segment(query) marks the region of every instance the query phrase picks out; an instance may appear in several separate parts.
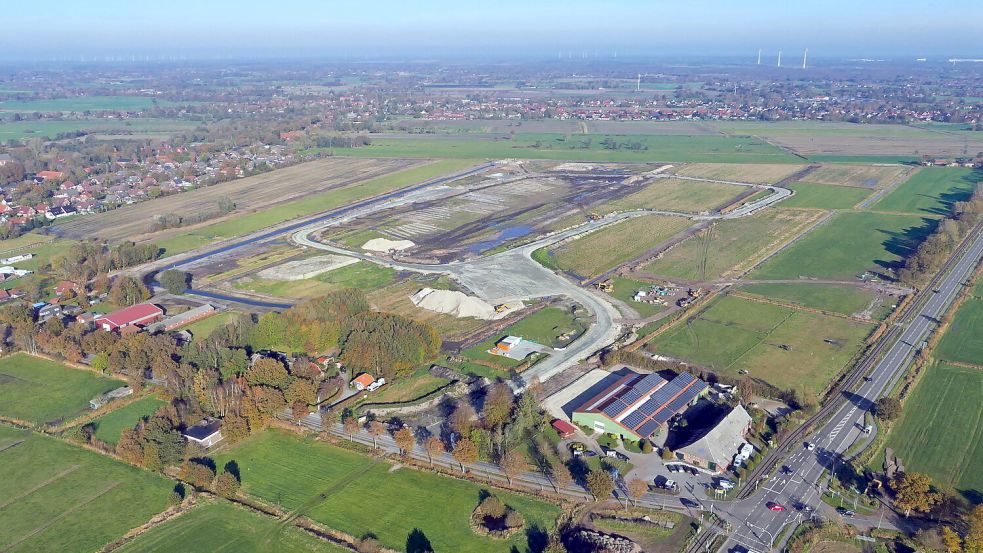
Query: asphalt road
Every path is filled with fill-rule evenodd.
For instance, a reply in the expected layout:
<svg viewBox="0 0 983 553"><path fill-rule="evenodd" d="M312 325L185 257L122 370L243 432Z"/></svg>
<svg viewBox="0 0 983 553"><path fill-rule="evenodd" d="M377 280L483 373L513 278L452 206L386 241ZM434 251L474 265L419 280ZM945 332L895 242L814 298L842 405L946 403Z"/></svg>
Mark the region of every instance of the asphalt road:
<svg viewBox="0 0 983 553"><path fill-rule="evenodd" d="M773 542L786 525L799 523L805 515L794 508L802 503L820 511L820 479L824 470L832 468L843 459L843 454L863 436L864 413L872 408L875 401L890 391L902 375L920 346L937 324L983 257L983 232L975 237L949 272L900 335L857 389L845 394L847 400L826 424L813 433L807 440L817 445L812 452L803 447L794 451L782 464L793 469L791 475L778 471L770 480L759 483L759 492L742 501L716 504L735 527L730 538L720 551L731 551L738 546L757 551L770 550ZM787 507L788 511L776 512L767 509L768 503L779 503Z"/></svg>

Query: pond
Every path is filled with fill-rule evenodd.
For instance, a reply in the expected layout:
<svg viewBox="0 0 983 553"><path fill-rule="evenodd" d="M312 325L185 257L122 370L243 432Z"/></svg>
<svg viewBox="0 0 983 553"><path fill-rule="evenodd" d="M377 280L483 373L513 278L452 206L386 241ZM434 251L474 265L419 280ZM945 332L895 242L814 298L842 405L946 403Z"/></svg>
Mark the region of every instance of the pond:
<svg viewBox="0 0 983 553"><path fill-rule="evenodd" d="M519 238L528 235L533 231L533 227L529 225L514 225L501 230L496 236L490 239L477 242L471 245L467 248L467 252L479 254L499 246L511 239Z"/></svg>

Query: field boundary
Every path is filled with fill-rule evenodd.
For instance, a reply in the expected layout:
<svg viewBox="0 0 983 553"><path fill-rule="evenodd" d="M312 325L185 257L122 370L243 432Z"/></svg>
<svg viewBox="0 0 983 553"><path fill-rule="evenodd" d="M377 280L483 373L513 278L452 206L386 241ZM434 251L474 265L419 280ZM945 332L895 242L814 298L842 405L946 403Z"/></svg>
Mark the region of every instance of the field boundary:
<svg viewBox="0 0 983 553"><path fill-rule="evenodd" d="M783 301L734 290L729 293L736 297L750 301L774 305L798 311L802 311L811 313L821 315L839 318L867 324L875 324L875 321L860 318L836 312L807 307L802 305Z"/></svg>

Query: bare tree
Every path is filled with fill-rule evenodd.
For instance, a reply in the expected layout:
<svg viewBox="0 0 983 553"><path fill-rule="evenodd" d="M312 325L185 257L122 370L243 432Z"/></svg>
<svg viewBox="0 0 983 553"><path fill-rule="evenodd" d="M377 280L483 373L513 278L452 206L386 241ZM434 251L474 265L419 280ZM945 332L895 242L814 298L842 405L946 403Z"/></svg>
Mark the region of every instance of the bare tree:
<svg viewBox="0 0 983 553"><path fill-rule="evenodd" d="M415 443L415 438L412 431L409 427L404 427L396 431L394 435L395 442L400 449L402 455L406 456L410 454Z"/></svg>
<svg viewBox="0 0 983 553"><path fill-rule="evenodd" d="M469 465L477 461L478 455L478 450L476 445L468 438L462 438L458 440L452 453L453 457L459 462L461 466L462 474L466 472L465 465Z"/></svg>
<svg viewBox="0 0 983 553"><path fill-rule="evenodd" d="M444 452L445 448L443 443L437 436L431 436L426 441L424 445L426 451L428 455L431 467L433 464L433 457Z"/></svg>
<svg viewBox="0 0 983 553"><path fill-rule="evenodd" d="M366 426L369 433L373 438L373 449L377 448L377 438L385 433L386 429L384 424L379 421L374 420L369 422Z"/></svg>
<svg viewBox="0 0 983 553"><path fill-rule="evenodd" d="M627 483L627 490L628 494L634 503L648 492L648 485L646 481L639 478L634 478ZM628 501L626 497L626 510L628 505Z"/></svg>
<svg viewBox="0 0 983 553"><path fill-rule="evenodd" d="M501 458L498 464L510 484L512 483L512 478L522 472L522 470L526 468L526 463L522 456L514 451L507 451Z"/></svg>

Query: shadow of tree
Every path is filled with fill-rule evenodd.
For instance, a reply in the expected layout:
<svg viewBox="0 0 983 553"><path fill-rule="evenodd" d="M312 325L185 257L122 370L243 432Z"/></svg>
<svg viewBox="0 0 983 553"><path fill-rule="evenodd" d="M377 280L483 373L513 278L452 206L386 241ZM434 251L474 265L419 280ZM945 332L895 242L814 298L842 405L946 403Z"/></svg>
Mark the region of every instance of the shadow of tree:
<svg viewBox="0 0 983 553"><path fill-rule="evenodd" d="M405 553L433 553L433 547L430 541L420 529L414 528L407 537Z"/></svg>

